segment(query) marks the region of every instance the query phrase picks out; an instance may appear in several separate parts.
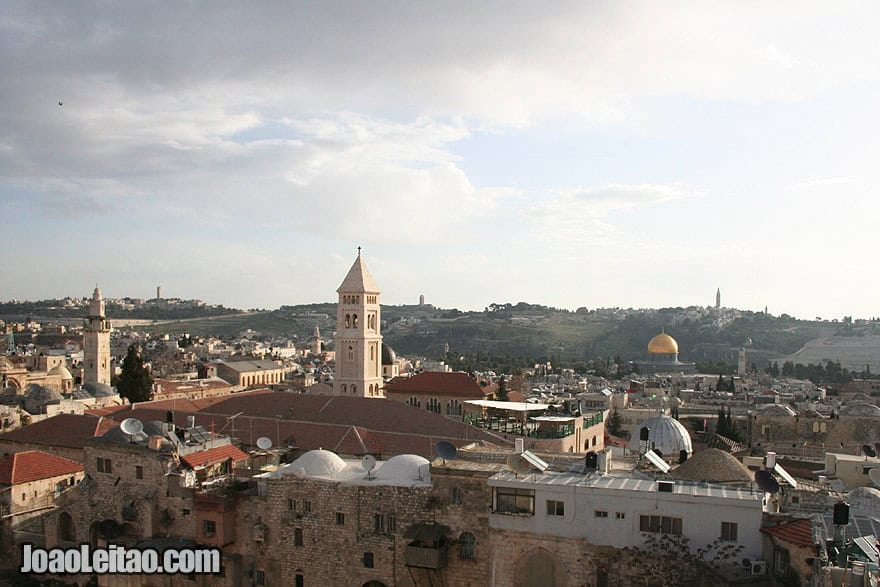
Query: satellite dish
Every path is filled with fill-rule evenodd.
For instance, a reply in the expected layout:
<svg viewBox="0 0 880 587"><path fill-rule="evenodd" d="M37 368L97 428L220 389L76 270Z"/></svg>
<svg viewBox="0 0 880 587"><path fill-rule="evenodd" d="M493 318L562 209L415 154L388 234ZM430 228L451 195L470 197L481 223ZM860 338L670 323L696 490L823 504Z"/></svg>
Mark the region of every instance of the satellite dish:
<svg viewBox="0 0 880 587"><path fill-rule="evenodd" d="M780 488L779 484L775 478L771 475L769 471L764 470L760 470L755 472L755 480L760 489L768 493L774 494L778 492Z"/></svg>
<svg viewBox="0 0 880 587"><path fill-rule="evenodd" d="M880 487L880 468L873 468L869 470L868 475L870 479L875 486Z"/></svg>
<svg viewBox="0 0 880 587"><path fill-rule="evenodd" d="M862 453L868 457L876 457L877 453L874 447L870 444L864 444L862 447Z"/></svg>
<svg viewBox="0 0 880 587"><path fill-rule="evenodd" d="M520 454L514 453L507 457L507 464L509 468L519 475L525 475L531 470L531 466Z"/></svg>
<svg viewBox="0 0 880 587"><path fill-rule="evenodd" d="M121 422L120 427L123 433L132 436L139 434L143 431L143 423L136 418L126 418Z"/></svg>
<svg viewBox="0 0 880 587"><path fill-rule="evenodd" d="M448 459L454 459L457 454L457 450L455 446L449 442L445 441L437 442L435 449L436 454L441 458L445 460Z"/></svg>
<svg viewBox="0 0 880 587"><path fill-rule="evenodd" d="M368 478L371 471L375 468L376 464L376 460L374 456L369 454L364 456L361 460L361 464L363 469L368 473Z"/></svg>
<svg viewBox="0 0 880 587"><path fill-rule="evenodd" d="M272 446L272 440L269 438L264 436L257 439L256 443L258 448L262 450L269 450Z"/></svg>

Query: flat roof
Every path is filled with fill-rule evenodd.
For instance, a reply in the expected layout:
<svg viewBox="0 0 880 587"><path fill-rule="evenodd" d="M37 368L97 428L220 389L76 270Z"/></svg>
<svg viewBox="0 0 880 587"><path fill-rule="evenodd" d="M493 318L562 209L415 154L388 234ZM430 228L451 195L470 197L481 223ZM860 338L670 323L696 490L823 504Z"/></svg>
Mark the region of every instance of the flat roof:
<svg viewBox="0 0 880 587"><path fill-rule="evenodd" d="M523 475L517 475L514 471L506 470L498 473L489 479L491 486L493 481L505 483L516 483L534 485L574 486L587 488L658 493L658 481L667 481L664 479L651 479L628 476L591 474L586 475L579 473L547 471L543 473L536 471ZM672 494L679 495L743 500L760 502L763 498L763 492L756 488L753 492L748 488L741 488L722 485L674 480Z"/></svg>
<svg viewBox="0 0 880 587"><path fill-rule="evenodd" d="M507 411L519 412L542 411L547 410L550 404L538 404L523 402L510 402L490 400L466 400L462 403Z"/></svg>
<svg viewBox="0 0 880 587"><path fill-rule="evenodd" d="M540 422L565 422L574 421L576 418L572 416L536 416L529 419Z"/></svg>

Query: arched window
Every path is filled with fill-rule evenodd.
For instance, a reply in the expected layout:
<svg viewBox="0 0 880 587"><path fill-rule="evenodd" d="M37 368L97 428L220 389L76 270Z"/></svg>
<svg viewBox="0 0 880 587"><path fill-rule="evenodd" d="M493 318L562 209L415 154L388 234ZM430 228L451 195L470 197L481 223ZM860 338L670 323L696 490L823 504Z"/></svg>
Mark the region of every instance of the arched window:
<svg viewBox="0 0 880 587"><path fill-rule="evenodd" d="M372 345L370 347L370 361L375 360L375 347L376 346Z"/></svg>
<svg viewBox="0 0 880 587"><path fill-rule="evenodd" d="M67 512L63 512L58 516L57 537L59 542L76 542L75 527L71 515Z"/></svg>
<svg viewBox="0 0 880 587"><path fill-rule="evenodd" d="M457 486L452 488L451 495L451 500L450 500L452 504L461 504L462 499L462 495L461 488Z"/></svg>
<svg viewBox="0 0 880 587"><path fill-rule="evenodd" d="M356 395L357 391L357 386L354 384L352 384L351 387L351 393L354 395Z"/></svg>
<svg viewBox="0 0 880 587"><path fill-rule="evenodd" d="M459 538L459 553L460 559L467 560L472 560L476 558L475 547L476 549L476 540L473 534L464 531Z"/></svg>
<svg viewBox="0 0 880 587"><path fill-rule="evenodd" d="M341 386L341 390L343 394L347 393L347 386L348 385L344 384Z"/></svg>
<svg viewBox="0 0 880 587"><path fill-rule="evenodd" d="M347 315L346 313L344 323L345 328L350 328L351 326L351 317L348 313Z"/></svg>
<svg viewBox="0 0 880 587"><path fill-rule="evenodd" d="M348 358L349 360L353 360L354 358L354 351L353 346L349 345L348 348Z"/></svg>
<svg viewBox="0 0 880 587"><path fill-rule="evenodd" d="M353 327L357 328L358 326L358 318L357 314L353 314L352 319L352 323Z"/></svg>

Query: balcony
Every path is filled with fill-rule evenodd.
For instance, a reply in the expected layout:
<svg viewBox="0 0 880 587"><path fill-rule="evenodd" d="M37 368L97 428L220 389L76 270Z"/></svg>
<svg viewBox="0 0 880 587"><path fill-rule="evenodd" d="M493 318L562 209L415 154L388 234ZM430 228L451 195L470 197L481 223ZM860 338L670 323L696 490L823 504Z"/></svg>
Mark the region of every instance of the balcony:
<svg viewBox="0 0 880 587"><path fill-rule="evenodd" d="M414 545L406 546L405 561L406 566L430 569L441 569L447 567L448 549L445 544L437 547L426 547Z"/></svg>

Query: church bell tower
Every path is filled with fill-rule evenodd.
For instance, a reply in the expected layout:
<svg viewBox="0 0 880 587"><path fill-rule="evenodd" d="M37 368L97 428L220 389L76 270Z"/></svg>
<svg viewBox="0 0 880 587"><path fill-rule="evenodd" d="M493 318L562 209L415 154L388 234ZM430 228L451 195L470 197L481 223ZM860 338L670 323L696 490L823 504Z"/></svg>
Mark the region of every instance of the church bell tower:
<svg viewBox="0 0 880 587"><path fill-rule="evenodd" d="M358 256L338 290L337 331L335 340L336 370L334 381L334 394L362 397L384 397L381 361L382 337L380 331L380 291L368 269L358 247Z"/></svg>

